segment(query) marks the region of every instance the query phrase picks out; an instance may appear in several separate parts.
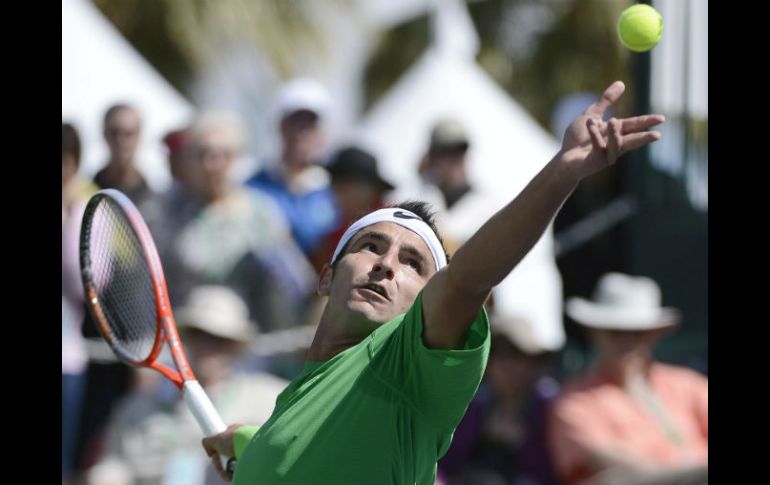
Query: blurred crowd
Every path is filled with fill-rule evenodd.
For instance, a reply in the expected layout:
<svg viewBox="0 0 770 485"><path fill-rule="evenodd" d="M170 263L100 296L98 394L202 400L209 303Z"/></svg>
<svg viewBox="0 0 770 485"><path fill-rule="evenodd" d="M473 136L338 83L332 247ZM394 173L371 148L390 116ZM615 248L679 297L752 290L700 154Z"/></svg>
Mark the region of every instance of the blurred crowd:
<svg viewBox="0 0 770 485"><path fill-rule="evenodd" d="M234 176L234 167L248 149L249 133L233 112L204 112L164 138L173 183L162 194L154 191L136 166L143 116L133 105L117 104L106 110L102 126L110 157L90 181L78 173L81 151L77 127L62 123L62 483L98 485L196 485L221 483L200 448L201 433L174 386L154 372L130 368L109 357L83 301L78 252L80 223L88 198L100 188L118 188L134 202L148 223L160 254L177 323L194 372L226 422L265 423L280 392L301 369L306 336L317 322L322 302L316 292L317 274L329 260L344 230L360 216L397 200L417 199L431 202L451 255L500 207L470 182L467 156L474 143L460 119L440 118L425 136L425 152L414 175L420 182L417 192L408 193L382 177L376 154L357 144L327 147L324 126L333 104L324 86L311 79L294 79L283 86L276 100L275 134L280 140L280 152L243 181ZM559 350L541 345L532 337L537 320L495 309L505 294L495 292L488 306L493 333L492 348L484 380L455 434L452 446L438 464L438 484L542 485L570 484L706 484L708 453L708 386L706 377L693 370L656 362L652 352L658 340L676 329L681 317L675 309L663 307L661 290L653 279L611 272L600 279L591 298L569 298L565 312L590 335L592 362L579 375L566 377L559 372ZM254 351L259 340L278 333L296 341L271 353Z"/></svg>

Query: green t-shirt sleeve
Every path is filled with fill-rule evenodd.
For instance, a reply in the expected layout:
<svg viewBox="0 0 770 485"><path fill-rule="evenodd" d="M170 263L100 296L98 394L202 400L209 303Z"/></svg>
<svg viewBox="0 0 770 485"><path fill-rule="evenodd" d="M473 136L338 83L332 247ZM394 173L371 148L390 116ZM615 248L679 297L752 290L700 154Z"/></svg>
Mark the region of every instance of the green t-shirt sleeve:
<svg viewBox="0 0 770 485"><path fill-rule="evenodd" d="M235 432L233 436L233 443L235 458L238 459L241 457L244 450L253 437L259 429L259 426L240 426Z"/></svg>
<svg viewBox="0 0 770 485"><path fill-rule="evenodd" d="M420 293L412 306L400 322L391 322L397 326L390 334L373 339L370 345L373 365L381 378L397 389L430 421L441 431L453 431L463 416L482 379L486 365L490 346L489 322L485 309L480 311L470 328L464 347L456 350L430 349L425 346L423 339L422 293Z"/></svg>

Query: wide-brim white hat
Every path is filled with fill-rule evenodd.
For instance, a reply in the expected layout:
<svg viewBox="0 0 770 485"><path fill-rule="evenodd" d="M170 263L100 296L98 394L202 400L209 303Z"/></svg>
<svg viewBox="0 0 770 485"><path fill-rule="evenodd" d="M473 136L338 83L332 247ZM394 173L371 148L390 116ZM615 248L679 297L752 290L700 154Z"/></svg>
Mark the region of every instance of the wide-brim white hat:
<svg viewBox="0 0 770 485"><path fill-rule="evenodd" d="M651 278L631 276L619 273L608 273L600 278L593 296L593 301L576 297L568 299L566 303L566 314L583 326L600 329L633 331L662 329L678 324L681 319L681 314L677 309L661 306L661 289Z"/></svg>

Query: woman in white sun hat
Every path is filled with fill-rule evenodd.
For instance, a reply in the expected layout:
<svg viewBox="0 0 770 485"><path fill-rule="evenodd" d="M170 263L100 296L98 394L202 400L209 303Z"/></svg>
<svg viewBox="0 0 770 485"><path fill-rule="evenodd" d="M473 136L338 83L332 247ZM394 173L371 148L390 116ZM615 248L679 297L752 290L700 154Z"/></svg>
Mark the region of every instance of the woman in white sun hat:
<svg viewBox="0 0 770 485"><path fill-rule="evenodd" d="M708 384L706 378L690 369L654 362L652 349L659 338L673 329L681 319L678 310L661 306L661 290L652 279L609 272L600 279L592 299L572 298L567 301L566 312L574 320L589 329L597 357L594 368L566 383L549 416L549 445L558 475L567 484L614 484L635 485L708 483Z"/></svg>

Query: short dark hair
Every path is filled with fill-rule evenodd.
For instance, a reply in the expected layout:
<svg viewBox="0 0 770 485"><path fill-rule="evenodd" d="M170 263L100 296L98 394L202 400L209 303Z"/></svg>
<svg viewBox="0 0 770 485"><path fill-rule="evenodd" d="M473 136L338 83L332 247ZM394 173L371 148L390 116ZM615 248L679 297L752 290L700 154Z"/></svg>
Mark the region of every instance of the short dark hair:
<svg viewBox="0 0 770 485"><path fill-rule="evenodd" d="M110 118L116 113L120 111L126 110L135 111L138 115L138 111L132 106L128 104L124 103L118 103L113 105L108 108L104 115L103 121L103 125L106 126Z"/></svg>
<svg viewBox="0 0 770 485"><path fill-rule="evenodd" d="M77 131L74 126L68 123L62 123L62 156L71 155L75 158L76 166L79 166L81 151L81 145L80 138Z"/></svg>
<svg viewBox="0 0 770 485"><path fill-rule="evenodd" d="M423 201L411 200L407 200L402 202L388 206L388 208L400 208L411 212L420 217L425 224L432 230L438 239L446 256L447 262L451 259L447 253L445 244L436 226L435 219L436 212L434 211L429 203ZM335 268L337 263L345 254L352 239L352 237L342 249L336 259L331 264L332 268ZM362 214L357 220L365 216L367 214Z"/></svg>

